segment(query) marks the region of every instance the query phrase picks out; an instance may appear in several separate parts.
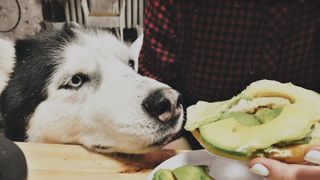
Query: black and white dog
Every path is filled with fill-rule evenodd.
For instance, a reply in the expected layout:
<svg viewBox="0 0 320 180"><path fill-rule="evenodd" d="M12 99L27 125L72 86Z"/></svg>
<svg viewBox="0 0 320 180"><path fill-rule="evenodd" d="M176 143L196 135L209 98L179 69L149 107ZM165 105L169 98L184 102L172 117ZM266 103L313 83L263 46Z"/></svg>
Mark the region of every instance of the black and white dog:
<svg viewBox="0 0 320 180"><path fill-rule="evenodd" d="M94 151L105 153L111 152L134 153L142 153L158 148L172 140L181 128L183 116L179 93L164 84L146 77L141 76L128 65L129 55L129 48L110 33L101 29L80 27L72 25L55 32L48 33L29 39L11 41L0 39L0 73L1 109L5 124L5 135L13 141L24 141L54 143L64 143L81 144Z"/></svg>

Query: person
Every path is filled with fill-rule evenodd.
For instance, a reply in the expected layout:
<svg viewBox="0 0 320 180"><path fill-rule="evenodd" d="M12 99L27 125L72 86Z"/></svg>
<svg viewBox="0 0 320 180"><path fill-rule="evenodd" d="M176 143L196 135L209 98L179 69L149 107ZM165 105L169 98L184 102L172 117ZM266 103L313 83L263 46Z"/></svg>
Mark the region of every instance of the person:
<svg viewBox="0 0 320 180"><path fill-rule="evenodd" d="M301 0L289 1L281 0L259 1L237 0L209 0L205 1L189 0L154 0L145 2L144 36L143 43L139 57L139 73L168 84L182 93L184 97L184 106L187 107L201 100L214 102L228 99L237 94L253 81L264 79L270 79L282 82L289 82L320 93L320 1L314 0L307 1ZM252 170L257 173L273 179L320 179L320 166L290 165L269 159L258 158L249 163ZM316 163L320 165L320 146L316 146L311 153L312 160L316 159ZM195 141L190 142L194 149L201 147ZM192 138L191 134L186 134L188 138Z"/></svg>

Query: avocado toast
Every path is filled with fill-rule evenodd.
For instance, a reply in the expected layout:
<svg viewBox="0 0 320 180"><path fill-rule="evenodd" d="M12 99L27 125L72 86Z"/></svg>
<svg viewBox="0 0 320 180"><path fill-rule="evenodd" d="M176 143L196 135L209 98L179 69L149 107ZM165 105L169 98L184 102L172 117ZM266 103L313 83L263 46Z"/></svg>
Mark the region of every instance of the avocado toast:
<svg viewBox="0 0 320 180"><path fill-rule="evenodd" d="M266 80L260 80L251 84L243 91L238 95L229 100L210 103L201 101L187 109L187 121L185 129L192 132L198 141L209 151L216 154L235 159L246 160L259 156L269 157L290 163L298 163L303 161L303 156L304 150L312 144L318 144L320 141L320 95L315 92L294 85L290 83L281 83L276 81Z"/></svg>

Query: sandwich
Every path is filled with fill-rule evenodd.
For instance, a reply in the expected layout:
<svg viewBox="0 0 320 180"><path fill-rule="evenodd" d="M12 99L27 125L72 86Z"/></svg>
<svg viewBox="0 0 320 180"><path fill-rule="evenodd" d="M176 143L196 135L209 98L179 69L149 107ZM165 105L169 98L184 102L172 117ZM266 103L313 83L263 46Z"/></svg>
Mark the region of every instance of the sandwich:
<svg viewBox="0 0 320 180"><path fill-rule="evenodd" d="M320 144L320 95L316 92L299 87L291 83L282 83L270 80L260 80L250 84L246 89L236 96L228 100L217 102L207 102L201 101L187 108L187 121L184 129L191 131L193 135L205 149L215 154L229 158L247 161L256 157L266 157L279 160L288 163L302 163L305 150L312 145Z"/></svg>

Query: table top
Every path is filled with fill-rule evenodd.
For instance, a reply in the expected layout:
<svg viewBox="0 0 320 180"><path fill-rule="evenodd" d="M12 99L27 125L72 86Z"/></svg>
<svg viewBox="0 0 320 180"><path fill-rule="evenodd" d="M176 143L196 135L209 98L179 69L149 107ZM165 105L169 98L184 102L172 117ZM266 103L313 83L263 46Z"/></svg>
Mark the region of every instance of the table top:
<svg viewBox="0 0 320 180"><path fill-rule="evenodd" d="M138 180L145 179L153 168L163 161L175 155L181 151L178 152L174 150L162 149L148 154L132 156L119 154L109 155L103 155L88 151L87 149L79 145L46 144L36 143L30 143L16 142L23 152L26 158L28 167L28 180L71 180L75 179L80 180L92 180L109 179Z"/></svg>

